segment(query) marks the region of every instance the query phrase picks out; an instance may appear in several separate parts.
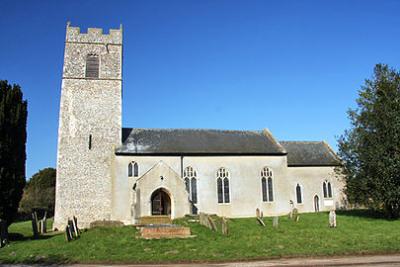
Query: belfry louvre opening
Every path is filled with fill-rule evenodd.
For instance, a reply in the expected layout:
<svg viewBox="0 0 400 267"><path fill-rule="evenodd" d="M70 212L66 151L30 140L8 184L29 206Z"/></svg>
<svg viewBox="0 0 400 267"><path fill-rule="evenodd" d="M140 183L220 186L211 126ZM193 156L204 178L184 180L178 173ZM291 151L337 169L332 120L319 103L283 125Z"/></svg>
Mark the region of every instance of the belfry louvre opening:
<svg viewBox="0 0 400 267"><path fill-rule="evenodd" d="M97 55L93 54L89 54L87 57L86 62L86 77L89 78L99 78L99 59Z"/></svg>

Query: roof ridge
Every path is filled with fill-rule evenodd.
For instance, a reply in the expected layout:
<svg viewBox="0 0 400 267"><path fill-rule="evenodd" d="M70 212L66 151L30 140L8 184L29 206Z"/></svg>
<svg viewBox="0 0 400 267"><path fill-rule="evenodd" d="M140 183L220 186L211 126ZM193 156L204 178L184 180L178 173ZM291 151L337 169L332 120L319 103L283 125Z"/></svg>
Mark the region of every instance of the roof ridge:
<svg viewBox="0 0 400 267"><path fill-rule="evenodd" d="M314 141L316 140L311 141L293 140L295 141L287 140L280 140L279 142L294 143L325 143L325 141L321 140L323 141Z"/></svg>
<svg viewBox="0 0 400 267"><path fill-rule="evenodd" d="M260 134L265 130L241 130L229 129L225 129L205 128L136 128L122 127L122 129L131 130L153 130L162 131L160 130L169 131L179 130L188 131L206 131L225 132L250 132Z"/></svg>

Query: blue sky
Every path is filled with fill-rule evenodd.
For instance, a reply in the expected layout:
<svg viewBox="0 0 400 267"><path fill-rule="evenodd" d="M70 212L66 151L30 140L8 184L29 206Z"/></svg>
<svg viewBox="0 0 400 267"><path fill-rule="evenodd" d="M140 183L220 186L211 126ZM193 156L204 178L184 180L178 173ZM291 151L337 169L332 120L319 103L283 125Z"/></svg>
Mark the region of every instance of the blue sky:
<svg viewBox="0 0 400 267"><path fill-rule="evenodd" d="M124 28L123 101L123 127L168 128L270 129L278 140L327 140L336 150L336 137L349 127L346 110L354 105L358 90L366 79L371 76L375 63L386 63L395 68L400 69L400 1L348 1L261 1L235 0L189 1L16 1L0 0L0 78L21 85L29 106L27 156L27 178L43 167L56 166L57 131L64 42L66 21L83 29L89 27L118 28L121 22Z"/></svg>

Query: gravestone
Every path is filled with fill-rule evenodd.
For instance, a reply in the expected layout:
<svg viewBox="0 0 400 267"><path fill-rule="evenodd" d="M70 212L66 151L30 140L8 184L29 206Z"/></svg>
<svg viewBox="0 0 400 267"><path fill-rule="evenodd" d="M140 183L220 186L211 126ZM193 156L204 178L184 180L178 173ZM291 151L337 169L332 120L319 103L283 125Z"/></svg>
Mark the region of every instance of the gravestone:
<svg viewBox="0 0 400 267"><path fill-rule="evenodd" d="M211 228L210 229L214 231L217 231L217 228L214 220L209 214L208 216L207 214L210 225Z"/></svg>
<svg viewBox="0 0 400 267"><path fill-rule="evenodd" d="M37 213L35 212L32 213L32 218L31 220L32 224L33 238L36 239L37 239L39 235L38 226Z"/></svg>
<svg viewBox="0 0 400 267"><path fill-rule="evenodd" d="M73 229L75 233L75 236L78 237L80 236L80 231L78 227L77 220L77 219L74 215L72 220L73 228Z"/></svg>
<svg viewBox="0 0 400 267"><path fill-rule="evenodd" d="M65 237L67 242L70 242L73 238L72 233L70 227L70 226L68 223L65 229Z"/></svg>
<svg viewBox="0 0 400 267"><path fill-rule="evenodd" d="M336 214L334 210L331 210L329 214L329 227L334 228L336 228Z"/></svg>
<svg viewBox="0 0 400 267"><path fill-rule="evenodd" d="M256 212L256 217L259 218L260 216L260 211L257 207Z"/></svg>
<svg viewBox="0 0 400 267"><path fill-rule="evenodd" d="M262 220L263 218L263 211L261 211L260 216Z"/></svg>
<svg viewBox="0 0 400 267"><path fill-rule="evenodd" d="M7 225L5 221L0 219L0 248L5 246L8 242L8 232Z"/></svg>
<svg viewBox="0 0 400 267"><path fill-rule="evenodd" d="M204 226L207 226L206 219L207 221L206 214L202 212L201 213L200 211L199 218L199 223Z"/></svg>
<svg viewBox="0 0 400 267"><path fill-rule="evenodd" d="M263 220L259 217L257 217L257 220L260 225L264 227L266 226Z"/></svg>
<svg viewBox="0 0 400 267"><path fill-rule="evenodd" d="M217 229L217 228L214 221L210 215L204 213L200 213L199 216L199 223L204 226L210 229L211 230L216 231Z"/></svg>
<svg viewBox="0 0 400 267"><path fill-rule="evenodd" d="M222 234L224 235L228 235L229 231L228 220L224 217L222 217L221 226Z"/></svg>
<svg viewBox="0 0 400 267"><path fill-rule="evenodd" d="M44 214L44 217L40 220L39 221L39 233L42 234L46 233L47 231L47 210Z"/></svg>
<svg viewBox="0 0 400 267"><path fill-rule="evenodd" d="M80 231L77 225L77 219L74 215L71 221L71 219L68 219L67 224L65 230L65 237L67 242L77 239L80 237Z"/></svg>
<svg viewBox="0 0 400 267"><path fill-rule="evenodd" d="M77 238L77 234L76 236L74 229L74 225L73 220L68 219L68 224L71 234L72 238L75 239Z"/></svg>
<svg viewBox="0 0 400 267"><path fill-rule="evenodd" d="M296 222L300 221L299 220L299 214L297 208L294 208L292 211L292 219Z"/></svg>
<svg viewBox="0 0 400 267"><path fill-rule="evenodd" d="M290 206L290 211L288 215L288 217L289 219L293 219L293 213L294 207L294 203L291 199L289 202Z"/></svg>
<svg viewBox="0 0 400 267"><path fill-rule="evenodd" d="M280 217L277 216L273 217L273 227L276 228L278 227L279 223L279 218Z"/></svg>

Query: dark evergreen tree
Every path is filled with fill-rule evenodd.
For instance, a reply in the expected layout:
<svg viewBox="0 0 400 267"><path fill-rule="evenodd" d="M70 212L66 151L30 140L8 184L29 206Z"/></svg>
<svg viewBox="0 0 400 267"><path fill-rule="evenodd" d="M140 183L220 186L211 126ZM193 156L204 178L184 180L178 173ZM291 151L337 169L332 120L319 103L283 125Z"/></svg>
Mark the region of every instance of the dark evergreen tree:
<svg viewBox="0 0 400 267"><path fill-rule="evenodd" d="M389 218L399 218L400 214L400 73L386 65L377 64L374 70L374 74L371 80L366 80L364 85L359 92L359 96L357 100L357 108L349 110L348 115L351 122L351 128L344 133L339 140L339 154L344 162L344 172L346 179L346 193L350 202L361 204L374 209L383 210Z"/></svg>
<svg viewBox="0 0 400 267"><path fill-rule="evenodd" d="M14 219L17 213L19 203L21 199L23 190L25 183L26 140L27 138L26 130L27 118L27 101L23 99L23 94L19 85L11 85L6 81L0 80L0 218L5 220L9 226Z"/></svg>
<svg viewBox="0 0 400 267"><path fill-rule="evenodd" d="M46 210L49 217L54 215L55 197L56 171L54 168L45 168L34 174L30 180L26 184L21 202L20 201L19 212L23 215L27 215L29 216L33 209Z"/></svg>

